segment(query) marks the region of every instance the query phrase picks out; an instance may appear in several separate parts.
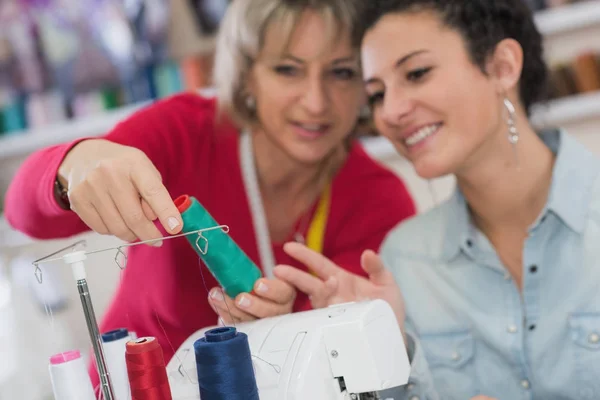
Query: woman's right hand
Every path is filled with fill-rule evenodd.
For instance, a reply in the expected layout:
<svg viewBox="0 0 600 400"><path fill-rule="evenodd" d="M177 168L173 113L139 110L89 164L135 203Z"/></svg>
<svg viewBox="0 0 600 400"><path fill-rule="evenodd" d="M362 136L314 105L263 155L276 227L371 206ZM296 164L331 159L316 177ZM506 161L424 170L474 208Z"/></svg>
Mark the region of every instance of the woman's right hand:
<svg viewBox="0 0 600 400"><path fill-rule="evenodd" d="M284 251L293 258L305 265L312 274L291 266L279 265L275 267L274 273L277 278L287 282L308 295L314 308L320 308L339 303L377 299L385 300L393 309L402 332L404 334L405 307L402 295L392 273L386 269L380 257L372 251L366 249L361 258L361 266L369 277L365 278L352 273L338 266L326 257L299 243L291 242L284 245Z"/></svg>
<svg viewBox="0 0 600 400"><path fill-rule="evenodd" d="M64 187L68 187L68 195L71 209L93 230L101 234L110 234L129 242L137 240L155 240L154 245L162 244L160 231L153 223L157 218L169 234L176 234L182 229L181 216L162 181L161 175L147 156L139 149L114 143L103 139L90 139L78 143L66 156L58 170L58 179Z"/></svg>

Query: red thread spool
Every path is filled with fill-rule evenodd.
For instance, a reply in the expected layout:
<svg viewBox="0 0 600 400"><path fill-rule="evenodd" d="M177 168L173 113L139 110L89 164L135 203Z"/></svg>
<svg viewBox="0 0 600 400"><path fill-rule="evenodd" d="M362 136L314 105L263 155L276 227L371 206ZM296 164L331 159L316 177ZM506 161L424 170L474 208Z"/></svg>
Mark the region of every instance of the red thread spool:
<svg viewBox="0 0 600 400"><path fill-rule="evenodd" d="M132 400L172 400L162 349L155 337L144 337L126 343L126 351L125 355Z"/></svg>

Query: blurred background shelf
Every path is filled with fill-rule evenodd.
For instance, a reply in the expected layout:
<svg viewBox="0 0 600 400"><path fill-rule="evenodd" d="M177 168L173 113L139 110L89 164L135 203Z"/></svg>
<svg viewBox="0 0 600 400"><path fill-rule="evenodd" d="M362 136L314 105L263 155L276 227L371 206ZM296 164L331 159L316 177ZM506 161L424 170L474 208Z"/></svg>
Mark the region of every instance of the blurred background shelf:
<svg viewBox="0 0 600 400"><path fill-rule="evenodd" d="M591 0L589 1L584 1L554 8L551 8L536 12L535 18L538 28L542 34L547 36L560 34L569 31L582 29L596 24L600 24L600 0Z"/></svg>
<svg viewBox="0 0 600 400"><path fill-rule="evenodd" d="M559 126L573 122L581 122L587 120L600 119L600 91L584 93L554 100L547 103L536 106L531 119L536 126Z"/></svg>
<svg viewBox="0 0 600 400"><path fill-rule="evenodd" d="M149 103L145 103L126 107L90 117L79 119L49 127L6 136L0 137L0 160L16 157L23 157L39 149L52 145L71 141L83 137L93 137L102 135L107 132L119 122ZM574 121L600 118L600 91L557 99L536 107L532 119L536 126L557 126ZM376 158L387 159L396 155L395 149L386 139L379 137L368 137L361 140L364 144L367 151ZM210 94L211 92L204 90L203 94Z"/></svg>
<svg viewBox="0 0 600 400"><path fill-rule="evenodd" d="M77 119L67 122L28 131L15 132L8 135L0 136L0 160L13 157L21 157L45 147L78 139L83 137L98 136L108 132L112 127L149 102L125 107L88 117Z"/></svg>
<svg viewBox="0 0 600 400"><path fill-rule="evenodd" d="M82 118L75 119L70 121L42 128L26 131L17 132L7 135L0 136L0 162L4 159L22 157L26 156L39 149L49 146L75 140L79 138L100 136L108 132L117 124L142 108L151 104L151 100L140 103L126 106L121 108ZM201 89L197 92L206 97L214 96L214 89Z"/></svg>

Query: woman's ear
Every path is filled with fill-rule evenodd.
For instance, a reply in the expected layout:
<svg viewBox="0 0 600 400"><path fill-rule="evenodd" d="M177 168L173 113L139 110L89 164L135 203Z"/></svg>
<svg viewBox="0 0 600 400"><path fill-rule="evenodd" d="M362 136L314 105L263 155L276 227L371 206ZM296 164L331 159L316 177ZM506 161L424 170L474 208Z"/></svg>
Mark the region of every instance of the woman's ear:
<svg viewBox="0 0 600 400"><path fill-rule="evenodd" d="M515 39L505 39L498 43L494 52L489 61L488 68L490 74L496 82L497 90L500 95L510 92L514 90L518 90L518 86L523 66L523 51L521 46Z"/></svg>

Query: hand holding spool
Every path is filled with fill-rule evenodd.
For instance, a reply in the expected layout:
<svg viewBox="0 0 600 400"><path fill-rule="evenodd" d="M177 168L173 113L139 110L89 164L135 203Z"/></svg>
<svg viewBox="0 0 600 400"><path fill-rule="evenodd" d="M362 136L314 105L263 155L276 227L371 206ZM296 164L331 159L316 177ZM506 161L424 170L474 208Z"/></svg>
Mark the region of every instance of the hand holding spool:
<svg viewBox="0 0 600 400"><path fill-rule="evenodd" d="M276 279L261 278L261 272L229 235L220 231L210 231L197 236L187 236L188 241L194 248L218 282L223 287L224 295L219 287L211 290L209 303L226 324L233 323L232 319L244 321L284 314L291 312L296 296L296 291L294 287L286 282ZM206 226L219 225L208 212L195 198L183 194L174 201L183 219L183 232L192 232Z"/></svg>
<svg viewBox="0 0 600 400"><path fill-rule="evenodd" d="M248 293L252 291L256 282L262 275L260 270L256 265L234 241L229 235L219 230L215 230L196 236L185 236L189 242L206 265L209 270L222 287L227 295L232 298L242 293ZM208 226L214 226L219 225L206 209L193 197L182 195L175 200L175 204L182 216L184 233L198 230Z"/></svg>

